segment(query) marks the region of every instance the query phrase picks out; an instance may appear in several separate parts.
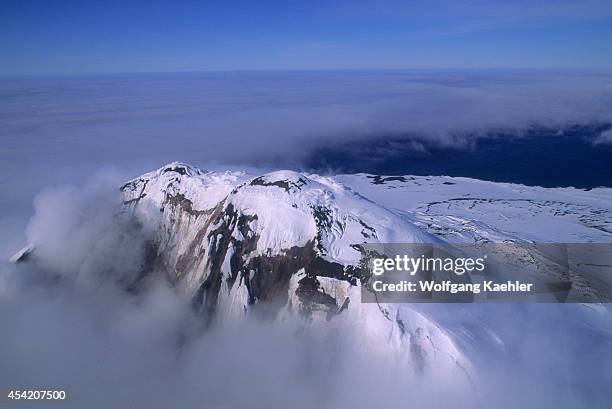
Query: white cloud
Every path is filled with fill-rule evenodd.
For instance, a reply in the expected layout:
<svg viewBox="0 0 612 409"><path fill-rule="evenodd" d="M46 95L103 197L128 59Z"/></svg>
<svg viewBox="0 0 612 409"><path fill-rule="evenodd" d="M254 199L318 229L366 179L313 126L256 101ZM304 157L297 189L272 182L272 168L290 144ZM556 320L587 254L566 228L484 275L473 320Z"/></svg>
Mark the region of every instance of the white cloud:
<svg viewBox="0 0 612 409"><path fill-rule="evenodd" d="M612 144L612 129L609 129L602 132L601 133L595 140L595 144Z"/></svg>

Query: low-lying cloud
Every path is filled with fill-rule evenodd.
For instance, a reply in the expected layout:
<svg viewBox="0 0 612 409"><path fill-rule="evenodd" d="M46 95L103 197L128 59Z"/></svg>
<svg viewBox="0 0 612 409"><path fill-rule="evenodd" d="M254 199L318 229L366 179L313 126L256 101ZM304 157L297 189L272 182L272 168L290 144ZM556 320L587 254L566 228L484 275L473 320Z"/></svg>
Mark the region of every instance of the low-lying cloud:
<svg viewBox="0 0 612 409"><path fill-rule="evenodd" d="M152 232L147 232L144 227L131 220L127 214L120 213L121 198L119 193L120 177L103 171L81 189L72 185L63 185L47 188L38 194L34 201L34 214L26 230L27 239L36 249L36 259L44 268L46 274L54 275L63 280L79 280L91 285L99 285L101 281L116 281L127 282L135 280L144 266L145 255Z"/></svg>

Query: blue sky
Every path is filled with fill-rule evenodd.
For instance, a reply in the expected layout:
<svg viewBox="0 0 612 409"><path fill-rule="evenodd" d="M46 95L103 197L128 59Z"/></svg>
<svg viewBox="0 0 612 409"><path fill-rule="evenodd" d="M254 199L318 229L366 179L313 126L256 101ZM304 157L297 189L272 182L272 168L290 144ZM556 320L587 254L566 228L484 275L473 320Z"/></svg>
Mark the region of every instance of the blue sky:
<svg viewBox="0 0 612 409"><path fill-rule="evenodd" d="M0 1L0 75L39 74L67 74L209 70L419 68L521 68L610 70L612 66L612 2L596 0L514 1L326 1L112 1L21 1Z"/></svg>

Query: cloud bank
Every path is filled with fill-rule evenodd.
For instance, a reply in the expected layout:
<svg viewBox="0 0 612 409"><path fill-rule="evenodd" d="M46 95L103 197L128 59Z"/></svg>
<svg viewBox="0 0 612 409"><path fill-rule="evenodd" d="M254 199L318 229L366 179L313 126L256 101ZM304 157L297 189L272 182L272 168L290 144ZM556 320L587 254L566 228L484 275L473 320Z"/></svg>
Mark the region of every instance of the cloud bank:
<svg viewBox="0 0 612 409"><path fill-rule="evenodd" d="M54 161L90 160L101 166L145 157L157 164L178 158L198 163L213 162L240 164L259 164L281 158L285 163L296 165L310 147L332 142L349 142L362 138L384 138L397 135L412 136L451 145L463 145L467 137L505 131L521 132L534 126L561 127L575 124L612 123L612 76L546 72L462 71L456 72L414 71L356 72L283 72L138 75L2 81L0 85L3 125L2 136L8 142L1 152L2 160L16 161L35 158Z"/></svg>

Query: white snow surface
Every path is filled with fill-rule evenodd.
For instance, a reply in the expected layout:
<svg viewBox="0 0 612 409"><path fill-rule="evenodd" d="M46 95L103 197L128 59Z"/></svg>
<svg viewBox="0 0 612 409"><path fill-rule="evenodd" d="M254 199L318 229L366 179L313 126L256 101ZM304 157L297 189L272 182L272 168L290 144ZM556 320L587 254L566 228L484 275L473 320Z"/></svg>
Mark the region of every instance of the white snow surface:
<svg viewBox="0 0 612 409"><path fill-rule="evenodd" d="M587 190L572 188L546 188L507 183L498 183L460 177L434 176L402 176L400 181L395 177L378 176L378 184L374 176L365 174L335 176L337 180L384 206L410 218L418 225L449 242L470 242L482 239L498 242L507 240L537 242L575 243L596 242L607 243L612 242L612 188L598 188Z"/></svg>

